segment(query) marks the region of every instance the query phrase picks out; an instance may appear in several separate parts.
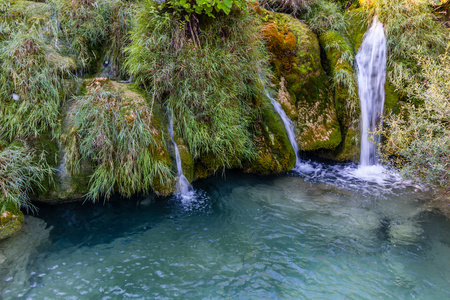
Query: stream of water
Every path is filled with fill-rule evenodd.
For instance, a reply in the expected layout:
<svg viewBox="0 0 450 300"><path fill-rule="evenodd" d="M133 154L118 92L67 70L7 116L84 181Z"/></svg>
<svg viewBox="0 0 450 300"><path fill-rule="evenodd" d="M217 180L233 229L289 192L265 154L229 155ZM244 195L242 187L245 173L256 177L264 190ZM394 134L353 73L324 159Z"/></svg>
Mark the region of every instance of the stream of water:
<svg viewBox="0 0 450 300"><path fill-rule="evenodd" d="M366 33L360 48L356 56L356 60L358 76L358 89L361 106L361 146L360 163L362 167L375 165L378 163L377 154L377 147L375 143L379 142L379 136L371 133L378 129L381 122L381 117L383 113L385 94L384 88L386 75L386 41L384 33L383 24L377 20L375 15L372 25Z"/></svg>
<svg viewBox="0 0 450 300"><path fill-rule="evenodd" d="M46 242L37 248L38 254L24 264L12 263L6 275L0 276L0 296L4 299L148 299L308 299L386 299L391 298L450 299L450 222L435 213L423 210L423 203L429 196L426 191L399 181L394 175L372 181L357 177L357 165L328 165L316 161L302 164L299 172L291 172L284 175L266 177L230 172L223 177L213 177L195 183L196 197L187 205L177 197L159 198L150 195L125 200L113 199L104 206L78 203L47 207L42 205L38 217L48 223L46 233L42 233ZM22 243L15 253L22 254L30 250Z"/></svg>
<svg viewBox="0 0 450 300"><path fill-rule="evenodd" d="M194 192L191 185L185 176L183 172L181 159L177 144L174 139L173 126L172 111L169 111L169 117L168 115L169 123L169 133L174 147L175 155L177 170L177 182L176 187L177 193L181 195L184 199L188 201L188 199L192 197Z"/></svg>

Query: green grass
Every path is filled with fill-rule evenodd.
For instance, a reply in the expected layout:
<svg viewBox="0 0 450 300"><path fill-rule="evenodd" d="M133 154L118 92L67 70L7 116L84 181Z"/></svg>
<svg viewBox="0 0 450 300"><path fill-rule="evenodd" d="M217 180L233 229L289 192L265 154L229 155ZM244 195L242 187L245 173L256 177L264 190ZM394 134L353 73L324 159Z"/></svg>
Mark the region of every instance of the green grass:
<svg viewBox="0 0 450 300"><path fill-rule="evenodd" d="M80 1L64 0L50 0L48 3L50 9L55 16L52 23L54 34L52 42L60 47L64 54L75 56L78 67L89 72L96 72L96 64L102 54L103 48L107 45L109 53L113 58L112 59L120 62L123 60L122 47L126 44L127 38L126 34L129 29L131 15L134 7L126 1L116 0L84 0Z"/></svg>
<svg viewBox="0 0 450 300"><path fill-rule="evenodd" d="M33 187L41 188L40 182L48 175L54 172L45 161L45 153L43 152L40 154L26 147L21 146L19 143L14 143L6 147L0 146L0 210L12 203L16 207L34 211L36 209L30 201L28 194L33 192Z"/></svg>
<svg viewBox="0 0 450 300"><path fill-rule="evenodd" d="M185 23L168 13L161 12L152 2L142 2L131 36L131 45L127 48L128 56L126 67L135 78L136 82L152 93L155 99L174 111L174 127L177 133L186 143L195 160L202 156L211 157L216 168L238 166L245 159L253 159L256 155L250 129L252 118L258 113L258 109L253 103L254 95L261 92L258 86L258 72L265 72L267 63L264 47L259 37L257 24L251 15L238 11L233 11L227 16L222 16L214 19L203 16L199 19L198 41L193 41L185 27Z"/></svg>
<svg viewBox="0 0 450 300"><path fill-rule="evenodd" d="M318 0L258 0L259 4L263 7L269 10L277 12L287 13L296 16L311 9L311 6Z"/></svg>
<svg viewBox="0 0 450 300"><path fill-rule="evenodd" d="M0 43L0 137L12 140L19 138L24 139L38 136L42 132L50 130L56 136L59 129L59 108L67 92L62 77L71 76L67 68L63 66L57 67L47 60L48 49L43 37L37 30L20 27L11 34L10 38ZM21 98L17 101L13 100L13 93Z"/></svg>
<svg viewBox="0 0 450 300"><path fill-rule="evenodd" d="M86 95L74 98L69 117L72 121L69 125L71 129L67 139L66 156L67 165L70 172L75 173L81 170L77 169L83 161L89 161L94 167L94 172L90 179L87 198L96 201L101 195L108 199L114 191L126 196L141 192L148 193L152 184L157 180L163 185L169 185L173 177L170 164L165 160L160 158L161 149L155 138L155 129L152 125L153 117L149 103L130 98L114 89L110 89L106 83L94 79L87 89Z"/></svg>

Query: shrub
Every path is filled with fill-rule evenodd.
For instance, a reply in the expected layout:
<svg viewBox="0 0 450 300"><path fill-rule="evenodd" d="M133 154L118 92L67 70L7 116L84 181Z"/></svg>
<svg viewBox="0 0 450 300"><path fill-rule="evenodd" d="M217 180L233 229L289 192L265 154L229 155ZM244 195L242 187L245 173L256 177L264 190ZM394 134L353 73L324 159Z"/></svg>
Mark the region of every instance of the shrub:
<svg viewBox="0 0 450 300"><path fill-rule="evenodd" d="M59 44L66 55L72 55L76 57L79 68L95 73L95 62L101 57L98 57L104 45L109 45L114 56L113 59L119 60L123 59L121 53L122 48L126 43L126 35L130 25L129 21L131 17L133 6L121 0L83 0L79 1L65 0L51 0L49 3L51 9L56 16L54 25L56 34L54 43Z"/></svg>
<svg viewBox="0 0 450 300"><path fill-rule="evenodd" d="M64 66L57 68L46 59L47 49L42 36L34 29L21 27L11 34L11 38L0 43L0 137L10 139L35 137L44 131L51 130L56 136L59 126L59 114L58 110L66 92L62 77L69 75L68 69Z"/></svg>
<svg viewBox="0 0 450 300"><path fill-rule="evenodd" d="M50 175L54 172L45 161L44 152L40 155L36 152L30 149L12 143L9 147L3 148L0 144L0 211L4 207L8 206L9 202L20 208L35 210L35 207L31 204L28 193L32 192L32 186L42 188L40 182L44 179L46 175Z"/></svg>
<svg viewBox="0 0 450 300"><path fill-rule="evenodd" d="M115 190L126 196L139 192L148 192L154 180L158 180L163 184L168 185L173 177L169 164L164 160L159 159L161 150L154 136L156 130L151 126L153 114L150 107L142 98L134 99L128 97L109 85L105 78L99 78L91 81L87 88L86 95L75 98L69 114L71 132L69 134L66 157L67 165L70 172L76 173L81 163L86 160L94 164L94 172L90 179L87 197L95 202L101 194L107 199Z"/></svg>
<svg viewBox="0 0 450 300"><path fill-rule="evenodd" d="M257 75L259 71L264 72L267 61L262 43L259 38L255 21L252 16L237 10L232 12L227 16L214 19L204 16L200 18L201 29L198 36L198 44L186 33L181 25L182 20L170 13L158 10L157 6L145 1L135 22L126 64L129 72L135 76L135 80L153 94L154 99L157 99L173 110L174 120L174 128L180 137L186 141L194 158L202 156L213 158L218 166L229 167L239 165L242 160L254 158L256 154L249 128L253 117L259 112L252 102L255 94L260 92L260 82Z"/></svg>
<svg viewBox="0 0 450 300"><path fill-rule="evenodd" d="M418 60L423 72L422 76L427 80L412 86L412 95L423 103L420 107L405 106L402 114L390 116L386 121L387 127L382 131L387 140L385 144L381 145L381 151L384 155L385 161L401 170L405 176L433 187L437 187L449 191L450 187L450 61L450 53L440 56L437 62L430 58L422 58Z"/></svg>

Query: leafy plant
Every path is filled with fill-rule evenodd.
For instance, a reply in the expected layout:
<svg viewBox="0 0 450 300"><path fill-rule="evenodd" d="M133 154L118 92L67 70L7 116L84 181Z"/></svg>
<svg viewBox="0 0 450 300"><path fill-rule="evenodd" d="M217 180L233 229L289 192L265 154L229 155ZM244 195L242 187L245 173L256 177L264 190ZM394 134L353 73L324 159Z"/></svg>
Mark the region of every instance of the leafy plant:
<svg viewBox="0 0 450 300"><path fill-rule="evenodd" d="M450 187L450 67L450 53L445 54L440 56L437 62L430 58L420 58L419 62L423 72L422 76L427 80L420 83L414 84L412 88L412 95L421 101L422 105L418 107L410 106L404 106L402 114L392 115L386 120L387 127L381 131L386 138L386 143L380 146L386 162L400 169L404 175L421 183L449 191Z"/></svg>
<svg viewBox="0 0 450 300"><path fill-rule="evenodd" d="M164 9L166 8L172 10L181 16L185 18L185 20L189 22L191 19L191 15L195 14L199 15L204 14L210 17L214 18L216 14L221 13L225 13L227 16L231 11L233 5L242 10L247 11L247 0L169 0L161 3L161 8Z"/></svg>

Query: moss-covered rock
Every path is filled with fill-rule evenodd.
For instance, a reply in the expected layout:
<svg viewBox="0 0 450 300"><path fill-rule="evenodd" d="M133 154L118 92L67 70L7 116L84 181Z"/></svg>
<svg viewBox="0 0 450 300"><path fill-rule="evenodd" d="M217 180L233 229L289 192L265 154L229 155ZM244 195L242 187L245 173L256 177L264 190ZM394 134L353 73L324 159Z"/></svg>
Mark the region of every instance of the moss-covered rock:
<svg viewBox="0 0 450 300"><path fill-rule="evenodd" d="M14 203L3 201L0 198L0 240L5 239L13 235L21 229L22 225L22 221L25 219L23 214Z"/></svg>
<svg viewBox="0 0 450 300"><path fill-rule="evenodd" d="M335 31L330 30L321 34L319 38L320 45L325 55L325 68L328 73L334 80L333 89L337 115L340 124L342 135L342 140L338 147L332 151L323 151L319 153L322 156L340 161L351 160L356 162L359 158L359 145L357 135L358 123L360 112L356 74L353 66L355 53L352 46L346 37Z"/></svg>
<svg viewBox="0 0 450 300"><path fill-rule="evenodd" d="M280 85L279 100L297 128L296 137L300 150L335 149L341 140L340 129L335 110L334 100L330 91L330 84L325 72L322 67L321 63L319 43L317 37L303 22L285 14L275 13L260 9L259 12L264 22L261 33L266 43L266 47L273 54L271 65L275 75L274 83ZM287 102L284 90L288 91L290 97ZM292 105L297 109L292 109ZM284 77L285 81L280 78Z"/></svg>
<svg viewBox="0 0 450 300"><path fill-rule="evenodd" d="M244 162L244 171L259 174L269 174L283 172L291 170L295 165L296 159L296 155L291 145L285 130L284 125L279 115L274 111L273 107L268 98L264 97L261 100L262 115L260 119L256 120L253 125L254 127L254 142L257 148L258 155L256 159L257 160Z"/></svg>
<svg viewBox="0 0 450 300"><path fill-rule="evenodd" d="M57 203L84 199L84 196L90 192L91 184L91 179L97 168L97 162L90 158L80 157L79 146L81 142L80 138L82 134L77 126L74 126L77 115L72 113L77 101L75 97L75 101L70 102L62 108L62 133L59 140L51 139L50 135L43 135L34 142L34 148L47 151L47 161L56 171L53 179L43 183L46 191L38 193L36 200L49 203ZM116 95L113 101L120 101L120 103L110 104L119 107L129 125L133 125L136 116L136 107L151 107L152 114L150 128L154 143L148 145L148 149L135 149L136 145L129 145L129 151L149 151L156 164L168 166L173 169L175 165L170 155L168 148L171 143L160 104L149 97L146 92L132 84L126 84L108 80L105 78L85 79L78 95L83 96L90 90L101 90ZM150 183L151 190L160 195L167 195L175 191L175 183L172 177L162 178L155 176ZM181 151L185 157L186 169L189 161L186 157L185 151ZM142 166L133 166L132 169L138 169ZM191 181L194 175L189 175ZM184 148L182 143L180 148Z"/></svg>
<svg viewBox="0 0 450 300"><path fill-rule="evenodd" d="M195 179L194 173L195 173L194 159L190 153L189 149L185 142L174 133L175 137L174 136L175 140L179 152L182 166L183 173L188 181L191 182Z"/></svg>

